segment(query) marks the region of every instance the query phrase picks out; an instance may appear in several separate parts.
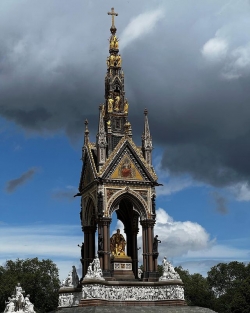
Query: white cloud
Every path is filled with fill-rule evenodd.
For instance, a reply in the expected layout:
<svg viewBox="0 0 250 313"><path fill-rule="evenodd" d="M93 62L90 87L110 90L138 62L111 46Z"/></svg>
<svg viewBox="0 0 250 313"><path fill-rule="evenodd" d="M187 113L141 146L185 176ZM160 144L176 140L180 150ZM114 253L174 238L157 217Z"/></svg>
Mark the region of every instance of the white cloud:
<svg viewBox="0 0 250 313"><path fill-rule="evenodd" d="M228 188L232 193L235 197L237 201L250 201L250 187L248 182L242 182L244 183L239 183L235 185Z"/></svg>
<svg viewBox="0 0 250 313"><path fill-rule="evenodd" d="M214 62L218 62L222 60L222 59L226 57L228 49L228 43L226 39L215 36L216 37L212 38L209 40L204 44L202 49L201 52L203 56L206 60Z"/></svg>
<svg viewBox="0 0 250 313"><path fill-rule="evenodd" d="M164 13L161 9L157 9L157 10L150 12L143 13L139 15L135 18L131 20L131 21L127 26L122 33L120 37L121 43L120 47L123 48L130 44L136 39L152 31L157 22L164 17Z"/></svg>
<svg viewBox="0 0 250 313"><path fill-rule="evenodd" d="M197 223L189 221L179 222L181 221L174 221L173 218L168 215L164 209L160 208L156 211L157 217L155 228L155 234L157 234L162 242L159 246L159 252L162 257L166 254L170 257L174 257L183 255L191 251L195 251L210 247L214 243L210 239L209 235L203 227Z"/></svg>
<svg viewBox="0 0 250 313"><path fill-rule="evenodd" d="M161 239L161 244L159 244L159 250L160 258L162 258L166 255L171 258L175 257L179 257L186 254L190 251L202 250L211 246L215 242L210 240L210 236L202 226L196 223L188 221L182 222L178 221L174 221L172 217L168 215L164 209L160 208L156 211L157 220L156 218L156 224L154 230L154 234L159 236L160 241ZM118 220L115 228L112 234L115 233L117 228L119 228L124 236L126 236L123 231L124 225ZM138 235L138 247L142 247L142 237L141 226ZM140 255L143 252L142 249L138 251ZM142 261L141 255L139 258L140 262Z"/></svg>
<svg viewBox="0 0 250 313"><path fill-rule="evenodd" d="M22 259L38 257L39 258L48 258L54 261L58 266L61 280L68 272L71 268L72 265L78 265L80 257L80 248L76 245L82 243L82 236L80 232L80 227L75 225L38 225L13 226L5 225L1 225L0 232L1 243L0 248L1 261L2 263L10 259L14 260L18 258ZM70 265L68 269L65 268Z"/></svg>

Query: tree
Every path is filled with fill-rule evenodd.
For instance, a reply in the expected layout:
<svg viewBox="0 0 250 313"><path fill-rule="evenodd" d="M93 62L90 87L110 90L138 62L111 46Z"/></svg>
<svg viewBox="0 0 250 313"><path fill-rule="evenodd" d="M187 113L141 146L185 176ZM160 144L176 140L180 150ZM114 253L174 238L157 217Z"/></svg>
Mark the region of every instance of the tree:
<svg viewBox="0 0 250 313"><path fill-rule="evenodd" d="M250 277L247 277L242 283L238 289L234 294L230 305L230 312L235 313L249 313L250 311Z"/></svg>
<svg viewBox="0 0 250 313"><path fill-rule="evenodd" d="M244 263L235 261L228 263L220 263L213 267L211 269L208 273L207 282L208 280L209 287L215 295L215 299L214 310L222 313L241 312L241 306L246 307L249 303L249 298L244 294L242 289L244 285L245 290L249 290L247 277L249 277L250 272L250 268L249 263L246 267Z"/></svg>
<svg viewBox="0 0 250 313"><path fill-rule="evenodd" d="M13 293L15 286L19 281L27 296L29 293L31 302L33 303L37 312L48 312L56 309L58 304L58 292L60 285L60 283L57 266L49 259L41 261L36 258L23 260L17 259L16 261L8 260L4 266L0 267L0 311L3 311L5 302Z"/></svg>
<svg viewBox="0 0 250 313"><path fill-rule="evenodd" d="M214 297L213 293L210 289L206 278L205 278L201 275L197 273L193 274L191 274L186 270L185 270L181 267L176 267L175 269L176 271L180 276L184 284L185 295L185 299L188 305L193 306L199 306L208 308L212 308L213 307Z"/></svg>

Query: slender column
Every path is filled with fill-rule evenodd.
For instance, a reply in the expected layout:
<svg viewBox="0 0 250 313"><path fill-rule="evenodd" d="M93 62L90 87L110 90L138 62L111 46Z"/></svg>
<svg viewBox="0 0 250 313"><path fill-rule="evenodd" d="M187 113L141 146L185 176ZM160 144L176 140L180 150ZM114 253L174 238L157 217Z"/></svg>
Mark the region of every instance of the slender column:
<svg viewBox="0 0 250 313"><path fill-rule="evenodd" d="M85 227L83 228L84 234L84 254L83 265L84 263L83 270L83 278L86 275L88 266L89 265L88 262L88 256L89 258L88 252L89 254L88 247L88 234L85 228Z"/></svg>
<svg viewBox="0 0 250 313"><path fill-rule="evenodd" d="M103 237L104 239L103 232L104 234L103 228L103 224L99 223L101 224L98 224L98 255L100 262L100 266L103 271L104 261L104 253L103 255L104 244Z"/></svg>
<svg viewBox="0 0 250 313"><path fill-rule="evenodd" d="M104 277L109 277L111 276L110 271L110 227L111 219L109 218L101 218L101 222L103 226L103 248L104 246L103 255L103 273Z"/></svg>
<svg viewBox="0 0 250 313"><path fill-rule="evenodd" d="M147 239L146 223L145 221L141 221L142 229L142 234L143 252L143 280L147 280L148 268L148 261L147 263L148 256Z"/></svg>
<svg viewBox="0 0 250 313"><path fill-rule="evenodd" d="M151 272L153 271L153 241L152 230L152 226L149 224L147 228L148 238L148 244L149 260L149 266L148 271Z"/></svg>
<svg viewBox="0 0 250 313"><path fill-rule="evenodd" d="M133 249L132 254L132 269L134 273L136 279L138 276L138 256L137 241L137 237L138 229L133 229L132 238Z"/></svg>

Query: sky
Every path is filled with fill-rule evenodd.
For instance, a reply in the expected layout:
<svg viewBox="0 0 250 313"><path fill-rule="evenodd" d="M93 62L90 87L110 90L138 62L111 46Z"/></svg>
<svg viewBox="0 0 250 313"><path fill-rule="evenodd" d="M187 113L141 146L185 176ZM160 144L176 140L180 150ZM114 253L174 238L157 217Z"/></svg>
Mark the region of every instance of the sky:
<svg viewBox="0 0 250 313"><path fill-rule="evenodd" d="M72 197L77 193L82 164L81 157L85 118L89 121L90 138L94 143L97 130L99 104L104 101L104 83L111 19L106 13L114 6L119 15L115 20L125 76L125 89L129 104L129 120L132 125L134 142L139 146L143 127L143 110L147 108L154 148L153 153L153 164L158 176L158 180L163 186L157 188L157 220L155 231L161 241L159 248L159 264L165 255L173 264L206 276L209 269L220 262L250 262L250 118L250 1L244 0L138 0L132 1L70 0L0 0L0 242L0 265L10 259L38 257L42 259L50 258L58 265L61 279L65 278L73 265L80 269L80 250L78 246L83 240L79 216L80 208L80 197ZM124 228L113 213L111 229L113 233L117 227ZM141 231L138 237L139 247L141 243Z"/></svg>

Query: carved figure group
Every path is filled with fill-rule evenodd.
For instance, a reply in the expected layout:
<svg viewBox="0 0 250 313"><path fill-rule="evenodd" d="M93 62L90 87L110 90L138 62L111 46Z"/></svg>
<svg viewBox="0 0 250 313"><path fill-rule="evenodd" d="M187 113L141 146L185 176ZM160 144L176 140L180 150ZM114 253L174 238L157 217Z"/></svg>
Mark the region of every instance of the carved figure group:
<svg viewBox="0 0 250 313"><path fill-rule="evenodd" d="M80 295L80 293L66 293L64 294L60 294L59 297L58 306L61 307L71 307L75 305L76 307L79 303Z"/></svg>
<svg viewBox="0 0 250 313"><path fill-rule="evenodd" d="M83 299L92 299L97 298L105 300L123 300L121 301L128 300L142 301L169 300L173 300L175 299L184 300L184 290L182 286L178 285L170 285L166 287L164 286L155 287L143 286L138 287L120 286L113 286L111 287L103 285L94 285L88 284L90 285L84 285L82 291L83 295Z"/></svg>
<svg viewBox="0 0 250 313"><path fill-rule="evenodd" d="M110 49L118 49L119 47L118 38L114 35L115 36L111 36L110 39Z"/></svg>
<svg viewBox="0 0 250 313"><path fill-rule="evenodd" d="M163 268L163 274L159 279L159 281L170 280L176 279L180 280L180 277L178 273L177 274L175 270L171 263L167 260L166 256L165 256L162 262Z"/></svg>
<svg viewBox="0 0 250 313"><path fill-rule="evenodd" d="M30 302L30 296L29 294L24 297L24 295L23 295L25 292L22 288L19 282L15 288L14 294L10 297L9 297L7 303L6 301L6 306L4 312L5 313L18 312L31 313L35 313L34 309L34 305Z"/></svg>
<svg viewBox="0 0 250 313"><path fill-rule="evenodd" d="M122 59L120 54L118 55L111 54L108 58L107 56L107 61L106 61L108 69L110 67L118 67L120 68L122 64Z"/></svg>
<svg viewBox="0 0 250 313"><path fill-rule="evenodd" d="M110 239L110 247L111 253L115 256L121 256L126 255L125 252L126 241L122 234L120 234L120 229L117 229L117 231L115 234L114 233Z"/></svg>
<svg viewBox="0 0 250 313"><path fill-rule="evenodd" d="M85 274L84 280L91 279L100 280L104 280L102 270L100 266L100 261L98 257L99 256L96 256L93 261L89 264L86 275Z"/></svg>
<svg viewBox="0 0 250 313"><path fill-rule="evenodd" d="M61 286L62 287L72 287L76 288L77 287L79 283L79 279L75 266L72 266L72 269L68 274L67 278L62 281ZM83 244L84 246L84 243Z"/></svg>

